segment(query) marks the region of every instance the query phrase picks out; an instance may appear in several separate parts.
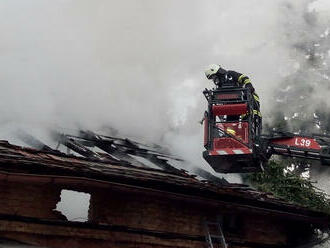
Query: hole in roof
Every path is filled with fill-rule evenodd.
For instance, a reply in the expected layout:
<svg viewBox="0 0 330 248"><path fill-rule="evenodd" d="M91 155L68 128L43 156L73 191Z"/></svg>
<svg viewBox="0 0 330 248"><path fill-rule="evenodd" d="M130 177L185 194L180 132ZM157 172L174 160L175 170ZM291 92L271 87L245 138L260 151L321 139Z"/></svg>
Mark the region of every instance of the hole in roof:
<svg viewBox="0 0 330 248"><path fill-rule="evenodd" d="M131 155L131 154L128 156L132 157L141 163L150 168L156 169L160 169L162 168L158 166L154 163L153 163L147 159L139 156Z"/></svg>

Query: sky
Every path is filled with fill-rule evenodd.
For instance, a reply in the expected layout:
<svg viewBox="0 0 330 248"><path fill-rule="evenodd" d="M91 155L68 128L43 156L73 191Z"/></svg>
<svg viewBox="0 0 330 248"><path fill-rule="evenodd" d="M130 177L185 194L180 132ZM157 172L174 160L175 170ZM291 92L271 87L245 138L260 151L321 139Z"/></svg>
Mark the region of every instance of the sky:
<svg viewBox="0 0 330 248"><path fill-rule="evenodd" d="M209 168L202 159L202 128L199 123L207 106L201 90L213 86L206 79L203 72L207 65L217 63L228 69L239 71L250 77L261 99L262 109L266 120L272 109L271 99L273 91L287 75L295 71L296 59L291 50L293 41L287 35L289 24L301 21L305 11L315 11L325 16L330 7L327 1L289 0L273 1L255 0L209 0L205 1L189 0L171 0L165 1L143 0L137 1L125 0L121 1L103 0L94 1L84 0L3 0L0 4L0 87L0 138L20 144L16 136L17 129L23 129L48 144L55 145L49 136L49 130L55 129L65 132L74 132L80 129L103 130L107 127L117 128L123 136L166 145L189 161L205 169Z"/></svg>

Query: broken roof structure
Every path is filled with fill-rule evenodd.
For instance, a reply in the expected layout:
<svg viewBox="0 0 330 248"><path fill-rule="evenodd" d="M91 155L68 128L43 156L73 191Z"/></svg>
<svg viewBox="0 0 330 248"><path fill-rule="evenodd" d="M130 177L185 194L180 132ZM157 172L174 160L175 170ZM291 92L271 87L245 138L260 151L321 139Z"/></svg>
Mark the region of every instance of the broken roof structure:
<svg viewBox="0 0 330 248"><path fill-rule="evenodd" d="M0 237L45 247L203 247L210 244L208 237L214 242L221 237L225 237L225 242L231 247L294 247L310 241L314 238L313 230L329 228L330 215L288 203L269 194L256 191L244 185L228 183L201 169L198 176L190 174L168 163L168 159L176 159L169 155L147 148L143 148L138 143L125 139L102 136L89 132L83 132L80 136L58 135L58 141L80 155L68 155L53 149L30 137L24 137L40 149L24 148L12 145L5 141L0 141L0 197L2 201L0 208ZM91 194L87 222L68 221L61 213L54 209L60 200L61 191L67 189ZM141 157L153 163L154 168L136 158ZM221 227L220 231L211 227L215 223ZM91 148L97 147L104 152L95 152Z"/></svg>

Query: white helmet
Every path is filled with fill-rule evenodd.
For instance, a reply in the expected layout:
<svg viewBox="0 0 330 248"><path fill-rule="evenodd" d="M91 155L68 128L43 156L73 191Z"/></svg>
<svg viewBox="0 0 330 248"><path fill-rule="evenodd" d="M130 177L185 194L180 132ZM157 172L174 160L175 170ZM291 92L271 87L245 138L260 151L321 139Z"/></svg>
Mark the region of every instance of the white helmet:
<svg viewBox="0 0 330 248"><path fill-rule="evenodd" d="M210 79L212 75L215 75L221 67L219 67L221 66L216 64L213 64L209 65L205 71L205 74L208 79Z"/></svg>

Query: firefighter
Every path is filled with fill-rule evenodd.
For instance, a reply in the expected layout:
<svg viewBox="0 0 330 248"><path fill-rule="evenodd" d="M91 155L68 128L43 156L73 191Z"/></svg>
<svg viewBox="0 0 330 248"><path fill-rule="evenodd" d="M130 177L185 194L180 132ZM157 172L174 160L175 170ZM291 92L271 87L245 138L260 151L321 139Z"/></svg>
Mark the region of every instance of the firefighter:
<svg viewBox="0 0 330 248"><path fill-rule="evenodd" d="M207 79L212 80L217 87L219 88L227 85L230 86L235 86L239 87L248 88L252 94L253 98L254 98L253 107L254 116L256 116L260 126L261 124L261 120L262 118L260 110L260 103L259 98L248 76L238 72L230 70L226 70L219 65L215 64L211 64L213 65L209 65L205 71L205 76L206 74Z"/></svg>

